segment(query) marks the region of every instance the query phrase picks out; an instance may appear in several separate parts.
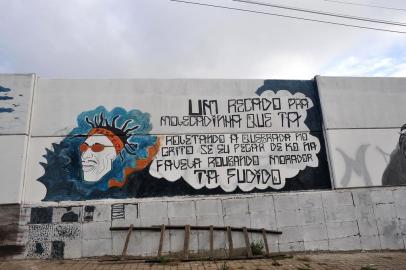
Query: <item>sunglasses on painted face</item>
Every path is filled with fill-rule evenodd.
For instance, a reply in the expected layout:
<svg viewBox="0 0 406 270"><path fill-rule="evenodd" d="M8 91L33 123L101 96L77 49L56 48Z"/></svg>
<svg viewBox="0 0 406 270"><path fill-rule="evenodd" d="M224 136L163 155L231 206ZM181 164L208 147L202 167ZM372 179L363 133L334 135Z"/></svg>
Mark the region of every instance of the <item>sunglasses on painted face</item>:
<svg viewBox="0 0 406 270"><path fill-rule="evenodd" d="M90 149L94 152L100 152L104 150L105 148L106 147L113 147L111 146L107 146L98 143L92 144L94 145L90 146L86 143L82 143L79 148L82 153L88 151L86 150Z"/></svg>

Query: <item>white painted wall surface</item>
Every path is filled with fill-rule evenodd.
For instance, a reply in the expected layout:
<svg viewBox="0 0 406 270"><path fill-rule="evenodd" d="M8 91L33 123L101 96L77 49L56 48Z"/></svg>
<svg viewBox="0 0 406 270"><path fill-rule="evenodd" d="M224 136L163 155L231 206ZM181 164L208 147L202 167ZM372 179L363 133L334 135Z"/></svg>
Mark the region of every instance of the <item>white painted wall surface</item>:
<svg viewBox="0 0 406 270"><path fill-rule="evenodd" d="M27 135L0 135L0 160L1 172L0 183L1 187L0 204L20 203L24 177L24 171L27 143Z"/></svg>
<svg viewBox="0 0 406 270"><path fill-rule="evenodd" d="M23 197L23 203L33 203L41 201L44 197L46 193L46 189L44 185L36 180L44 174L44 168L40 164L40 162L46 162L45 158L42 156L46 154L46 149L52 149L52 143L57 143L61 141L64 137L32 137L30 140L28 153L25 182L25 185Z"/></svg>
<svg viewBox="0 0 406 270"><path fill-rule="evenodd" d="M12 75L0 74L0 87L8 88L10 92L4 92L0 91L0 96L12 98L5 100L0 100L0 108L11 109L11 113L3 112L0 113L0 134L28 134L29 123L29 119L31 111L31 105L33 90L35 79L35 75Z"/></svg>
<svg viewBox="0 0 406 270"><path fill-rule="evenodd" d="M389 162L390 155L397 145L399 138L399 129L341 129L339 130L327 130L328 146L329 150L330 162L335 181L335 188L341 188L367 186L381 186L383 173Z"/></svg>
<svg viewBox="0 0 406 270"><path fill-rule="evenodd" d="M227 104L227 99L244 98L259 98L254 92L264 84L262 80L148 80L139 79L134 80L52 80L39 78L37 83L32 124L32 136L61 136L66 135L75 127L77 116L82 112L92 110L99 106L104 106L109 110L118 106L127 109L136 109L150 114L153 127L152 134L216 133L235 132L287 131L274 123L273 128L251 128L198 127L160 126L160 116L183 116L188 115L188 101L191 97L195 101L199 99L216 99L222 104ZM302 131L309 130L305 125L291 130ZM225 113L227 107L219 106L220 113ZM267 95L270 91L266 91L261 97Z"/></svg>
<svg viewBox="0 0 406 270"><path fill-rule="evenodd" d="M399 139L401 125L406 124L406 109L404 105L406 101L406 78L379 78L345 77L331 77L317 76L316 80L320 98L329 157L330 171L336 188L376 186L382 185L382 176L388 164L390 155L396 147Z"/></svg>
<svg viewBox="0 0 406 270"><path fill-rule="evenodd" d="M405 117L406 111L405 102L406 104L406 78L383 78L341 77L333 77L317 76L316 79L318 87L325 127L327 129L358 128L395 128L400 127L406 123Z"/></svg>
<svg viewBox="0 0 406 270"><path fill-rule="evenodd" d="M0 204L13 203L20 203L22 193L26 160L27 141L28 137L32 98L35 79L35 75L31 74L23 75L14 75L0 74L0 167L1 174L0 181L0 185L3 187L0 196Z"/></svg>

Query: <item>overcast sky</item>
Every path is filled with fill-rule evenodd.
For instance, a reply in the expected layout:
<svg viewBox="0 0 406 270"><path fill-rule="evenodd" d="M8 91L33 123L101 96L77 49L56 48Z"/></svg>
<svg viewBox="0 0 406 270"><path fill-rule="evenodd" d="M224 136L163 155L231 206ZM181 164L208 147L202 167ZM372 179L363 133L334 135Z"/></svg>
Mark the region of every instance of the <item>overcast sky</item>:
<svg viewBox="0 0 406 270"><path fill-rule="evenodd" d="M256 14L184 4L161 0L0 0L0 73L35 73L42 77L55 78L242 78L309 79L316 75L383 76L406 76L406 34L401 34L358 29ZM259 0L265 2L394 21L406 23L406 12L334 3L323 0ZM200 2L340 22L401 31L406 32L406 27L398 27L352 21L266 7L238 3L230 0L195 0ZM381 5L406 9L406 0L345 0L362 4Z"/></svg>

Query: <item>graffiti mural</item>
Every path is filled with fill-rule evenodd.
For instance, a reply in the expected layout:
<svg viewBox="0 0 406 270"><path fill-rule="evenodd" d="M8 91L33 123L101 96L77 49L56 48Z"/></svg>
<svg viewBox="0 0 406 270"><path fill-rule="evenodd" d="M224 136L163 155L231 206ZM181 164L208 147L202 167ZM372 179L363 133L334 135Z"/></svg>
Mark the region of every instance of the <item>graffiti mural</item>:
<svg viewBox="0 0 406 270"><path fill-rule="evenodd" d="M396 147L390 155L389 163L384 172L382 178L382 185L406 185L406 124L401 127L400 132L398 144L397 143Z"/></svg>
<svg viewBox="0 0 406 270"><path fill-rule="evenodd" d="M178 97L171 105L176 108L174 115L160 110L144 112L116 107L109 111L103 106L80 113L77 117L77 124L61 142L52 144L44 156L46 162L40 163L46 172L37 180L46 186L45 201L79 200L165 196L277 191L331 188L321 124L320 107L314 81L266 81L258 88L250 90L250 94L241 94L237 97L206 98L187 96ZM177 130L168 134L158 135L153 134L153 125L161 131ZM78 218L70 209L65 219L72 220ZM153 114L154 124L151 123L149 112Z"/></svg>
<svg viewBox="0 0 406 270"><path fill-rule="evenodd" d="M260 97L246 97L238 99L216 100L189 100L189 116L162 116L160 125L192 125L209 127L214 126L234 127L238 129L257 130L261 128L264 132L190 134L180 135L168 135L163 138L161 148L151 167L150 172L155 177L175 181L182 178L190 185L196 189L204 187L211 189L219 187L226 192L234 191L237 187L244 192L250 191L256 188L260 190L270 188L277 190L284 188L288 178L292 178L307 167L318 167L319 161L317 155L320 151L320 140L311 134L305 122L307 111L313 107L313 101L302 93L292 94L284 89L276 92L270 91L263 92Z"/></svg>
<svg viewBox="0 0 406 270"><path fill-rule="evenodd" d="M54 143L44 156L47 162L41 164L45 170L45 174L37 180L46 186L47 192L44 200L82 200L111 197L116 198L125 198L130 196L124 187L129 179L129 175L136 173L144 169L153 158L159 143L157 136L147 135L151 128L149 120L149 115L136 110L127 111L118 107L108 112L104 107L100 106L94 110L82 113L78 116L77 121L78 126L70 132L69 136L62 140L60 144Z"/></svg>

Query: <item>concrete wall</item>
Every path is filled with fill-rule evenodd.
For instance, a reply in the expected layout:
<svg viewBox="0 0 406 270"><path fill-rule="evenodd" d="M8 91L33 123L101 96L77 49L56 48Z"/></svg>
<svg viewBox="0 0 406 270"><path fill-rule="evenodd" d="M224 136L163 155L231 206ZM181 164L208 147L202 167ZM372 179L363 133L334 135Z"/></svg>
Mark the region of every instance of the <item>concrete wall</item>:
<svg viewBox="0 0 406 270"><path fill-rule="evenodd" d="M32 96L35 79L35 75L0 75L0 164L1 171L0 184L2 188L0 195L0 257L24 253L24 247L21 241L25 241L18 229L18 225L20 220L20 204L22 195L26 161L26 157L31 111Z"/></svg>
<svg viewBox="0 0 406 270"><path fill-rule="evenodd" d="M186 225L242 226L282 230L283 235L269 237L272 251L353 250L405 249L406 221L406 187L400 187L406 184L406 129L402 129L406 79L396 78L351 78L317 77L315 81L259 80L59 80L37 79L31 75L0 75L0 165L3 173L0 182L4 188L0 197L0 234L0 255L21 258L74 258L112 254L121 255L126 232L110 232L112 226ZM159 238L159 233L135 232L132 237L128 254L133 255L156 255ZM103 156L112 165L102 172L87 172L85 155L95 142L101 142L102 138L107 154ZM183 246L183 233L172 231L165 236L164 254L179 252ZM208 232L192 232L190 247L194 253L208 250ZM208 159L225 160L229 155L252 160L256 155L259 163L237 165L233 164L214 166ZM225 233L215 233L215 247L222 256L228 254ZM311 159L277 164L271 157L309 155ZM198 163L199 167L176 169L174 163L180 160ZM236 232L233 236L235 247L245 247L243 236ZM180 124L186 119L202 119L194 126ZM220 126L211 120L218 117L232 119ZM113 135L104 133L107 125L112 126L115 120L116 128ZM236 169L245 173L245 181L237 181ZM250 234L250 241L261 239L260 235ZM192 138L200 138L197 142L185 143ZM256 141L242 146L250 138ZM366 187L361 189L341 189L339 188ZM121 138L131 146L116 140Z"/></svg>
<svg viewBox="0 0 406 270"><path fill-rule="evenodd" d="M330 161L330 165L334 186L338 188L392 185L405 185L406 181L404 171L406 167L406 160L403 147L404 136L401 136L401 128L405 123L404 115L406 109L403 105L406 101L405 91L406 83L406 78L370 78L328 77L318 76L316 79L322 108Z"/></svg>
<svg viewBox="0 0 406 270"><path fill-rule="evenodd" d="M70 201L111 198L152 197L184 195L200 195L318 189L327 189L331 187L323 136L320 107L314 81L271 80L267 81L253 80L52 80L39 78L35 91L24 202L33 203L44 201ZM107 146L99 153L88 147L97 143ZM86 149L80 150L83 145Z"/></svg>
<svg viewBox="0 0 406 270"><path fill-rule="evenodd" d="M31 206L24 206L26 234L28 241L24 256L31 258L73 258L108 255L121 255L127 232L109 231L110 226L144 226L164 224L179 225L189 224L193 225L244 226L256 228L270 228L283 231L281 236L269 236L269 244L273 252L328 250L332 251L343 250L360 250L405 249L406 221L406 188L399 188L370 188L351 190L333 191L293 192L282 194L257 194L237 196L222 196L185 198L145 199L109 202L89 202L78 204L67 204ZM128 253L130 255L156 256L159 240L159 232L135 232L131 236ZM172 231L166 234L163 248L164 254L177 253L183 249L183 231ZM191 253L203 253L209 249L208 232L192 231L190 241ZM225 234L218 231L215 235L214 247L220 255L226 255L228 251ZM233 232L234 247L244 247L244 239L240 233ZM261 239L262 235L250 234L250 241Z"/></svg>
<svg viewBox="0 0 406 270"><path fill-rule="evenodd" d="M0 204L13 203L17 203L21 202L21 197L25 168L25 160L26 156L29 127L31 112L32 95L34 86L35 75L0 75L0 160L2 175L0 178L0 185L8 188L0 195Z"/></svg>

